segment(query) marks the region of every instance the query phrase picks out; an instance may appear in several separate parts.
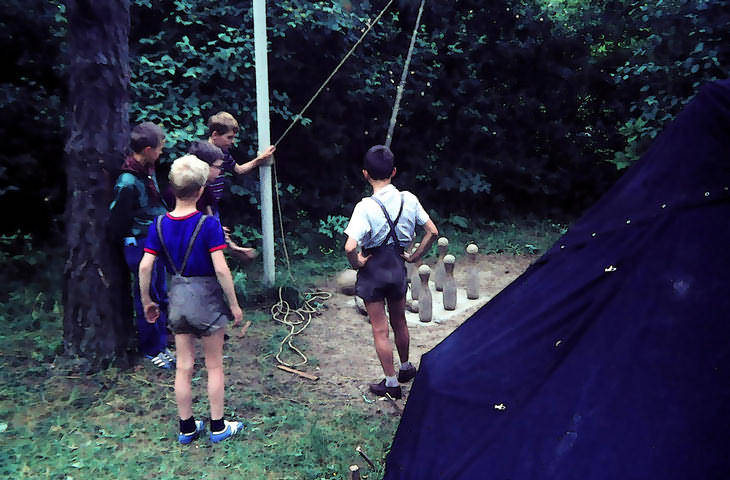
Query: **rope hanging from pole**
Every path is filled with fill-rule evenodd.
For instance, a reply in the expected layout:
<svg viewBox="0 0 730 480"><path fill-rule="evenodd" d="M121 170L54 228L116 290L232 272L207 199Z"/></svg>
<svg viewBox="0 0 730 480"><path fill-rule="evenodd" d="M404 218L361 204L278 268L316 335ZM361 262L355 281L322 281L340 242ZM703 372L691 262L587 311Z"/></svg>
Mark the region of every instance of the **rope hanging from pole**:
<svg viewBox="0 0 730 480"><path fill-rule="evenodd" d="M275 357L279 363L290 367L306 364L308 360L306 356L292 344L293 338L305 330L311 321L312 315L316 313L318 308L312 304L318 301L325 301L332 295L327 292L313 292L305 293L304 307L293 311L282 298L281 287L279 293L279 302L272 306L272 318L290 328L289 333L280 343L278 352ZM293 120L284 132L274 144L276 147L288 133L301 119L305 112L370 31L392 4L394 0L390 0L336 67ZM397 116L418 31L424 7L425 0L422 0L420 6L404 67L396 93L396 97L386 140L386 145L390 146ZM274 187L279 224L283 248L289 278L296 283L291 271L291 266L287 248L279 196L276 163L272 164ZM300 362L293 364L287 363L280 358L285 344L301 358ZM299 320L288 320L291 315L299 316Z"/></svg>
<svg viewBox="0 0 730 480"><path fill-rule="evenodd" d="M394 0L390 0L370 24L357 41L351 48L302 109L294 118L285 131L274 144L276 146L283 140L288 133L301 119L306 111L346 61L348 59L370 31L379 21L392 4ZM277 185L278 185L276 165L275 162L272 166L274 181L274 189L277 206L277 212L285 259L287 266L289 278L294 282L294 279L291 273L291 267L287 249L279 196ZM412 41L408 56L409 62L413 48L413 39ZM420 18L423 7L422 3L417 22L418 25ZM404 80L402 80L400 89L403 89ZM407 64L404 71L408 68Z"/></svg>
<svg viewBox="0 0 730 480"><path fill-rule="evenodd" d="M306 111L333 77L380 19L389 8L394 0L390 0L371 23L355 44L351 48L298 114L294 118L285 131L273 145L277 146L283 140L288 133L301 119ZM420 6L400 81L397 89L396 96L385 144L390 147L401 100L413 51L426 0L422 0ZM285 259L287 266L289 278L294 282L291 272L291 267L287 249L279 196L277 185L278 185L276 166L275 162L272 166L274 181L274 187L279 224Z"/></svg>
<svg viewBox="0 0 730 480"><path fill-rule="evenodd" d="M281 136L273 145L277 146L293 127L297 123L300 121L305 112L314 101L329 82L355 50L374 26L376 25L382 16L388 9L394 0L390 0L368 27L358 40L343 58L340 62L298 114L294 118L293 120Z"/></svg>
<svg viewBox="0 0 730 480"><path fill-rule="evenodd" d="M389 148L391 144L394 130L402 96L414 47L424 7L425 0L422 0L419 9L408 52L399 84L397 89L396 96L387 134L385 142L385 146Z"/></svg>

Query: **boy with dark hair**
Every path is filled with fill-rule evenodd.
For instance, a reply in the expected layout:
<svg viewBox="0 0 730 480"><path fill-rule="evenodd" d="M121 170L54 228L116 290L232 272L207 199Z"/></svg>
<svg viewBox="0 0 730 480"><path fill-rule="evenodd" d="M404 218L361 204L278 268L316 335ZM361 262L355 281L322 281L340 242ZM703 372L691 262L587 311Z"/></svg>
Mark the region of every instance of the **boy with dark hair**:
<svg viewBox="0 0 730 480"><path fill-rule="evenodd" d="M192 143L188 149L188 153L205 162L209 167L209 173L207 182L204 191L197 204L198 210L209 215L213 215L219 218L219 211L218 202L213 194L211 185L222 173L222 166L224 162L224 152L218 147L209 142L199 140Z"/></svg>
<svg viewBox="0 0 730 480"><path fill-rule="evenodd" d="M145 122L133 127L130 138L130 147L132 151L124 161L114 187L113 199L110 205L110 216L109 225L112 237L123 249L126 262L134 281L133 290L135 318L138 336L138 349L154 366L169 369L174 362L174 358L167 348L166 315L166 280L164 266L158 262L152 272L152 295L162 307L160 321L155 324L146 323L140 297L138 271L139 263L142 257L144 241L149 227L155 217L166 212L166 206L160 192L155 173L155 165L162 151L165 140L165 131L153 122Z"/></svg>
<svg viewBox="0 0 730 480"><path fill-rule="evenodd" d="M202 141L194 141L188 149L188 153L195 156L206 163L210 169L207 182L204 191L197 204L198 210L209 215L214 215L220 220L218 204L212 190L212 184L222 172L222 166L224 162L224 155L221 149L210 142ZM241 247L232 240L227 227L223 227L227 244L233 254L246 261L254 259L258 254L254 248Z"/></svg>
<svg viewBox="0 0 730 480"><path fill-rule="evenodd" d="M231 274L222 251L226 246L221 225L215 217L202 214L196 208L196 203L202 193L209 174L209 167L195 156L187 155L176 160L171 167L169 179L176 198L174 210L164 216L160 215L150 227L145 246L145 253L139 267L142 301L147 321L153 323L160 319L159 306L150 295L149 284L156 256L160 253L169 270L174 272L170 285L169 321L175 336L177 359L175 390L180 426L179 443L188 444L197 438L204 429L204 422L195 420L193 415L191 382L194 369L195 355L194 338L201 338L208 378L208 393L210 408L210 440L215 444L243 430L243 422L224 420L224 378L222 354L226 324L232 317L234 326L241 322L243 314L236 297Z"/></svg>
<svg viewBox="0 0 730 480"><path fill-rule="evenodd" d="M375 348L386 378L379 383L369 385L370 391L379 396L389 395L397 399L403 395L399 383L406 383L416 376L416 369L409 361L409 334L405 317L405 295L407 290L405 261L412 263L417 261L427 252L438 235L438 230L421 205L416 196L407 191L399 192L391 182L396 173L392 152L386 146L378 145L368 150L364 159L363 176L373 188L373 195L360 201L355 207L349 223L344 232L347 236L345 251L351 266L357 270L356 294L364 300L372 328ZM397 376L394 369L392 347L388 337L389 330L385 310L386 300L401 366ZM425 234L416 251L409 255L403 249L414 240L416 225L424 226ZM363 251L357 251L358 244Z"/></svg>
<svg viewBox="0 0 730 480"><path fill-rule="evenodd" d="M252 160L242 164L238 164L231 154L230 149L233 145L239 129L239 125L236 119L228 112L221 111L211 116L208 121L209 136L208 141L222 150L224 154L224 160L221 166L222 170L213 182L209 184L211 191L216 202L219 202L223 195L225 187L225 174L235 174L239 175L248 173L260 165L264 165L270 163L275 149L273 145L268 147L265 151Z"/></svg>

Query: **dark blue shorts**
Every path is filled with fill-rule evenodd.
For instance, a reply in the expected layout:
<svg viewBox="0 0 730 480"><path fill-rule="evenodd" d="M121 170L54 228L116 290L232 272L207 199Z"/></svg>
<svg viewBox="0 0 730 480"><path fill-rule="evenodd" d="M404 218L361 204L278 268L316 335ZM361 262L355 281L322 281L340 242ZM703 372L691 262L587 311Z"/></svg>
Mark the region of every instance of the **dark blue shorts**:
<svg viewBox="0 0 730 480"><path fill-rule="evenodd" d="M405 262L401 255L403 248L392 244L369 249L365 249L364 254L371 256L364 266L357 271L356 294L367 302L381 301L385 299L392 300L404 298L407 290L407 280Z"/></svg>

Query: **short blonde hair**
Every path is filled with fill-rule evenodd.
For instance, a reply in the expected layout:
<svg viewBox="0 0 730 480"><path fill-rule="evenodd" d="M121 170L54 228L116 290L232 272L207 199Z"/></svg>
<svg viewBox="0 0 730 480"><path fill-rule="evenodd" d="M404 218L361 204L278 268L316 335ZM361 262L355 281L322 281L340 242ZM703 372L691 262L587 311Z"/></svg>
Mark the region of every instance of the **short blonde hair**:
<svg viewBox="0 0 730 480"><path fill-rule="evenodd" d="M172 165L169 174L170 185L176 197L183 199L194 198L202 187L206 184L209 173L209 165L193 155L186 155L175 160Z"/></svg>
<svg viewBox="0 0 730 480"><path fill-rule="evenodd" d="M229 112L221 111L211 116L208 121L209 135L212 135L214 131L220 135L224 135L230 132L238 133L239 125L237 121Z"/></svg>

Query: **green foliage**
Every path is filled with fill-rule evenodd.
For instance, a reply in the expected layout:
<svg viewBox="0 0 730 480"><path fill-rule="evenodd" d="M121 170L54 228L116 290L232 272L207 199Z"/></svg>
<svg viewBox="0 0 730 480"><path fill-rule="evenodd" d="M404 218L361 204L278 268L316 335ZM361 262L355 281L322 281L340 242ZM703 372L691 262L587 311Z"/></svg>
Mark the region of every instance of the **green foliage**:
<svg viewBox="0 0 730 480"><path fill-rule="evenodd" d="M635 161L650 143L694 95L702 84L727 77L727 67L730 57L725 36L730 27L730 2L723 0L716 1L698 0L669 0L651 4L632 4L625 19L635 33L625 40L626 47L631 49L631 56L611 74L618 86L632 92L629 111L632 117L623 124L619 132L626 139L626 147L621 151L617 151L612 161L621 168Z"/></svg>
<svg viewBox="0 0 730 480"><path fill-rule="evenodd" d="M62 162L64 135L62 118L65 96L65 86L62 77L65 68L59 58L63 54L65 30L64 6L60 2L51 0L31 0L22 2L5 2L0 20L0 47L6 67L0 77L0 109L4 113L0 119L0 136L3 140L3 147L0 151L0 208L7 211L23 204L23 215L14 215L12 222L5 222L1 233L10 233L19 228L47 235L53 234L63 208L64 183Z"/></svg>
<svg viewBox="0 0 730 480"><path fill-rule="evenodd" d="M548 219L537 219L533 217L525 217L506 222L502 221L472 222L467 229L453 222L453 217L445 221L438 219L439 235L449 238L449 252L458 257L465 255L466 246L473 242L478 245L480 254L493 254L504 253L516 255L537 255L545 253L560 237L567 232L567 225ZM431 253L435 254L435 247Z"/></svg>
<svg viewBox="0 0 730 480"><path fill-rule="evenodd" d="M445 217L490 218L533 212L547 217L562 212L575 214L594 201L619 175L615 168L631 165L704 82L727 76L730 54L724 35L729 26L728 0L667 0L639 3L628 0L529 0L489 2L436 0L428 2L417 40L393 142L398 167L397 186L416 192L428 208L436 207ZM131 1L131 121L160 121L169 132L164 164L183 152L191 140L207 136L205 118L218 110L229 110L241 123L240 146L232 151L238 160L250 159L257 150L252 18L251 5L239 2L216 4L195 0ZM416 14L412 2L396 2L334 77L301 121L278 146L277 163L285 224L296 228L303 209L315 236L298 241L295 256L319 247L320 221L347 214L363 193L360 160L367 147L383 141ZM0 129L8 144L0 160L0 202L6 206L22 203L33 207L23 225L33 223L33 230L58 231L64 189L61 183L64 101L64 6L54 0L32 0L29 4L12 1L4 11L2 44L18 68L0 78L0 104L10 111ZM384 3L288 0L267 5L272 138L277 139L377 13ZM235 177L223 217L232 225L258 223L256 182Z"/></svg>
<svg viewBox="0 0 730 480"><path fill-rule="evenodd" d="M349 218L341 215L328 215L326 220L320 220L320 224L318 232L323 234L329 238L332 239L343 235L345 229L349 221Z"/></svg>

